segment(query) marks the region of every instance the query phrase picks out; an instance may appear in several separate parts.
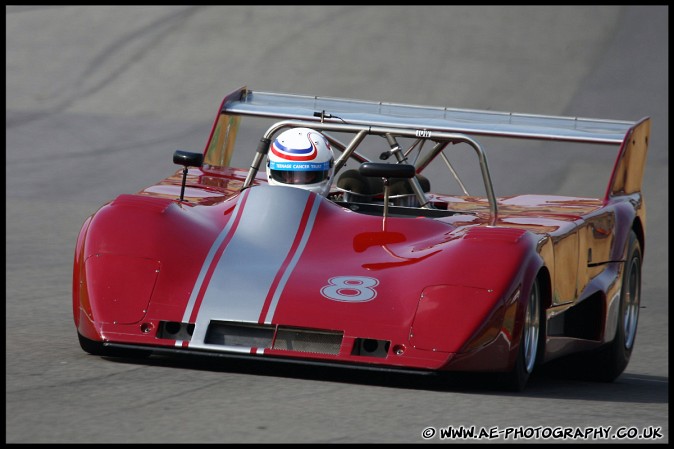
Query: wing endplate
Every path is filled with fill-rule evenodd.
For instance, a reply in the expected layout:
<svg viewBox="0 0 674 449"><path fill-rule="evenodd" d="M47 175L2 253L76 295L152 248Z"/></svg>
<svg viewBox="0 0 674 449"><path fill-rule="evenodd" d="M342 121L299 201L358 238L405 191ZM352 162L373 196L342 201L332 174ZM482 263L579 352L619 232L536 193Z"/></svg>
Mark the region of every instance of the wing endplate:
<svg viewBox="0 0 674 449"><path fill-rule="evenodd" d="M604 201L608 202L612 196L628 195L641 192L650 133L651 119L647 117L643 119L630 129L626 134L622 144L609 182Z"/></svg>

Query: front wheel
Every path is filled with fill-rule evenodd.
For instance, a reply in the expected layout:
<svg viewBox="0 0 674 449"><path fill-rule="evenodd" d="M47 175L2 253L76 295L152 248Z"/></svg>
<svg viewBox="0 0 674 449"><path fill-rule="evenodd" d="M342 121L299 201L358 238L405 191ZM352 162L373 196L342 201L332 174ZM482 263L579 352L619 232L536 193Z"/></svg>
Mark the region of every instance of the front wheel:
<svg viewBox="0 0 674 449"><path fill-rule="evenodd" d="M542 317L541 294L538 279L535 279L530 289L525 312L517 358L513 370L501 376L501 382L504 388L514 391L519 391L523 390L534 368L539 357L543 350L545 331L544 320Z"/></svg>

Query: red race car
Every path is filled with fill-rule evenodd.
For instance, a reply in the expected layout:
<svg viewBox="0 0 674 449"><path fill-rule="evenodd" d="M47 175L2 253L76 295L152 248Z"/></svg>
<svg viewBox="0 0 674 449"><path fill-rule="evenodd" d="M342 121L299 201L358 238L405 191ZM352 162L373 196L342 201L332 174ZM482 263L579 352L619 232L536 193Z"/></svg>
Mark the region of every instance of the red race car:
<svg viewBox="0 0 674 449"><path fill-rule="evenodd" d="M135 194L121 194L85 220L76 243L73 278L73 314L80 345L88 353L99 355L197 354L418 373L489 372L509 389L522 390L536 366L567 356L576 356L577 367L599 380L611 381L622 373L630 358L637 330L646 213L641 190L651 119L632 122L516 114L259 92L243 87L224 97L203 154L176 150L172 160L180 166L172 176ZM618 153L605 194L598 198L531 194L495 197L485 150L477 139L508 138L615 146ZM452 159L460 147L468 151L483 195L471 196ZM236 142L245 116L261 138L257 147ZM236 146L238 155L247 150L247 170L230 166Z"/></svg>

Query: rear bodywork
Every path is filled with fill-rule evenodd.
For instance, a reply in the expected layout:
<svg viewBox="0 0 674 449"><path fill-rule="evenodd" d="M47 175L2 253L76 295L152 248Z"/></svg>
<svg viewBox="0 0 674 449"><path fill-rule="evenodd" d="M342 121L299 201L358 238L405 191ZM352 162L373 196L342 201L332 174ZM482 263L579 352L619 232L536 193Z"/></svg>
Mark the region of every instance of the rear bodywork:
<svg viewBox="0 0 674 449"><path fill-rule="evenodd" d="M646 213L641 188L651 120L625 122L497 113L254 92L243 87L225 97L216 118L199 167L187 167L135 194L121 194L86 220L77 239L73 276L73 313L78 334L86 341L100 344L100 348L148 349L156 352L255 357L388 370L507 372L512 369L520 345L526 300L535 279L541 288L544 325L543 363L568 354L600 347L614 338L628 235L633 231L644 248ZM262 163L274 134L291 126L309 126L326 133L337 153L336 178L350 166L372 160L358 150L365 136L381 136L392 156L405 155L396 145L402 137L432 143L431 156L417 159L415 170L421 176L433 160L443 158L447 145L461 143L475 148L486 194L479 196L426 192L412 177L408 184L413 206L354 201L336 183L327 198L298 188L267 186ZM484 151L477 140L480 136L550 140L615 146L617 155L604 197L586 198L545 195L495 196ZM257 152L250 151L251 169L230 167L233 152L247 151L236 141L242 118L272 119L270 127L261 130ZM352 139L345 143L329 136L340 132Z"/></svg>

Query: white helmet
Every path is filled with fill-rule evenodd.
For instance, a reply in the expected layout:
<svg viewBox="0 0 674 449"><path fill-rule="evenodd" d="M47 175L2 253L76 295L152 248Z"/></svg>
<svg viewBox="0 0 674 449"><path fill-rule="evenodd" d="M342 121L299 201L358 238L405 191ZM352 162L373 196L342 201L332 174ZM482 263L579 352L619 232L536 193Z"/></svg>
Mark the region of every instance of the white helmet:
<svg viewBox="0 0 674 449"><path fill-rule="evenodd" d="M317 131L309 128L293 128L283 132L273 141L268 152L267 171L267 177L270 185L283 185L302 188L323 195L327 195L331 185L334 167L334 155L329 143L325 137Z"/></svg>

